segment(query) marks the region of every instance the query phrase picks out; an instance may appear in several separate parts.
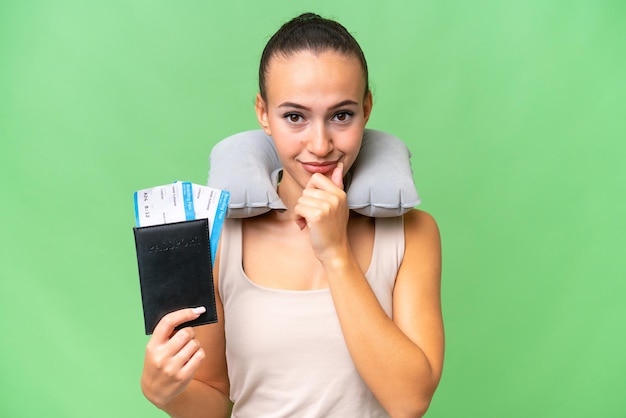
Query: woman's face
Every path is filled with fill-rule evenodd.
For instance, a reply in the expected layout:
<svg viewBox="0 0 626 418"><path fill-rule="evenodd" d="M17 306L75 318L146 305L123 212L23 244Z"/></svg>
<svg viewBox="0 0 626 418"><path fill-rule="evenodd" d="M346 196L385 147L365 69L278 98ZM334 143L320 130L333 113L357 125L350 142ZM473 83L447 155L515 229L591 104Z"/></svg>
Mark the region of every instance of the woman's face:
<svg viewBox="0 0 626 418"><path fill-rule="evenodd" d="M331 51L316 54L309 51L303 51L286 57L274 55L270 60L266 77L266 100L257 95L256 110L259 122L267 134L272 136L279 156L283 164L283 182L293 180L303 189L313 173L321 173L329 176L339 161L344 163L344 175L357 157L361 144L363 132L372 108L371 93L364 94L365 88L364 74L358 58Z"/></svg>

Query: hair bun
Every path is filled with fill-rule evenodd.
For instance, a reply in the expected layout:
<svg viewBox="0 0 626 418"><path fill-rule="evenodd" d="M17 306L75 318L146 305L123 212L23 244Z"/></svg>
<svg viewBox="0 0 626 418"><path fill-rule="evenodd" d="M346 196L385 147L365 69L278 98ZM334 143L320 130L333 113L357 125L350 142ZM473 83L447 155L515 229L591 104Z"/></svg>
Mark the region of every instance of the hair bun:
<svg viewBox="0 0 626 418"><path fill-rule="evenodd" d="M302 14L296 18L297 21L304 22L314 20L321 19L321 16L318 15L313 13L308 12Z"/></svg>

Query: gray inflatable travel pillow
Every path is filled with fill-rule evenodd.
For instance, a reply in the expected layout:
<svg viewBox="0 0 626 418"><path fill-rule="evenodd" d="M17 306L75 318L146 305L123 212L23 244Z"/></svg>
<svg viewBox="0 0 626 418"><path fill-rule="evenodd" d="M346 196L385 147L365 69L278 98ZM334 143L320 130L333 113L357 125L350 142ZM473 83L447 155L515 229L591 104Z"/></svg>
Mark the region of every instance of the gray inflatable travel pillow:
<svg viewBox="0 0 626 418"><path fill-rule="evenodd" d="M254 130L236 134L226 138L215 145L210 153L208 186L230 192L230 197L227 214L228 218L242 218L260 215L273 209L282 210L287 209L277 194L278 177L282 167L271 138L262 130ZM360 214L372 217L389 217L402 215L421 202L414 183L410 160L411 154L402 140L383 132L365 129L360 152L354 164L344 178L344 182L349 208Z"/></svg>

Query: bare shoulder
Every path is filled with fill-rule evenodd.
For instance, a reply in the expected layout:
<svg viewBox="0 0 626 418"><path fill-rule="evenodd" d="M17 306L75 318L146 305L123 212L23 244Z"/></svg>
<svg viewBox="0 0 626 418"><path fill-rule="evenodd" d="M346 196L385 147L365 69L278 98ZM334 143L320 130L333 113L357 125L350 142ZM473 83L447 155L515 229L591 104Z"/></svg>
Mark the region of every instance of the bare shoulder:
<svg viewBox="0 0 626 418"><path fill-rule="evenodd" d="M401 268L398 279L409 280L413 281L416 277L420 277L424 280L430 280L438 282L440 278L441 262L441 244L439 228L433 216L426 212L421 210L413 209L404 215L405 252Z"/></svg>
<svg viewBox="0 0 626 418"><path fill-rule="evenodd" d="M421 210L413 209L404 215L405 247L405 256L403 265L410 264L417 264L422 265L427 263L436 269L436 264L440 264L441 252L441 243L439 227L433 216L426 212Z"/></svg>
<svg viewBox="0 0 626 418"><path fill-rule="evenodd" d="M411 239L424 240L434 240L438 242L440 239L439 229L436 221L432 215L424 211L416 209L413 209L404 215L405 233L407 240Z"/></svg>

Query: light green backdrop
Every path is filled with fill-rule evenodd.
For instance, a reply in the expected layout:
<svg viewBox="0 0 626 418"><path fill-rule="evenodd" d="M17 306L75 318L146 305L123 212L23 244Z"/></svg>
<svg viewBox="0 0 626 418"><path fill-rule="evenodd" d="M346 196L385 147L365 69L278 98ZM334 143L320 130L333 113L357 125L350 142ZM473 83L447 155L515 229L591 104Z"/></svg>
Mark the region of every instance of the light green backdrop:
<svg viewBox="0 0 626 418"><path fill-rule="evenodd" d="M132 191L180 179L205 184L210 147L226 135L257 127L253 112L257 63L263 45L279 24L301 11L313 10L342 22L359 38L370 64L375 107L369 127L388 131L404 139L413 153L414 175L426 209L440 222L444 253L443 297L447 335L447 354L443 379L428 417L625 417L626 353L626 186L626 3L616 0L560 1L372 1L342 2L248 1L78 0L0 1L0 175L1 182L0 289L0 417L163 417L143 398L138 385L145 343L132 232Z"/></svg>

